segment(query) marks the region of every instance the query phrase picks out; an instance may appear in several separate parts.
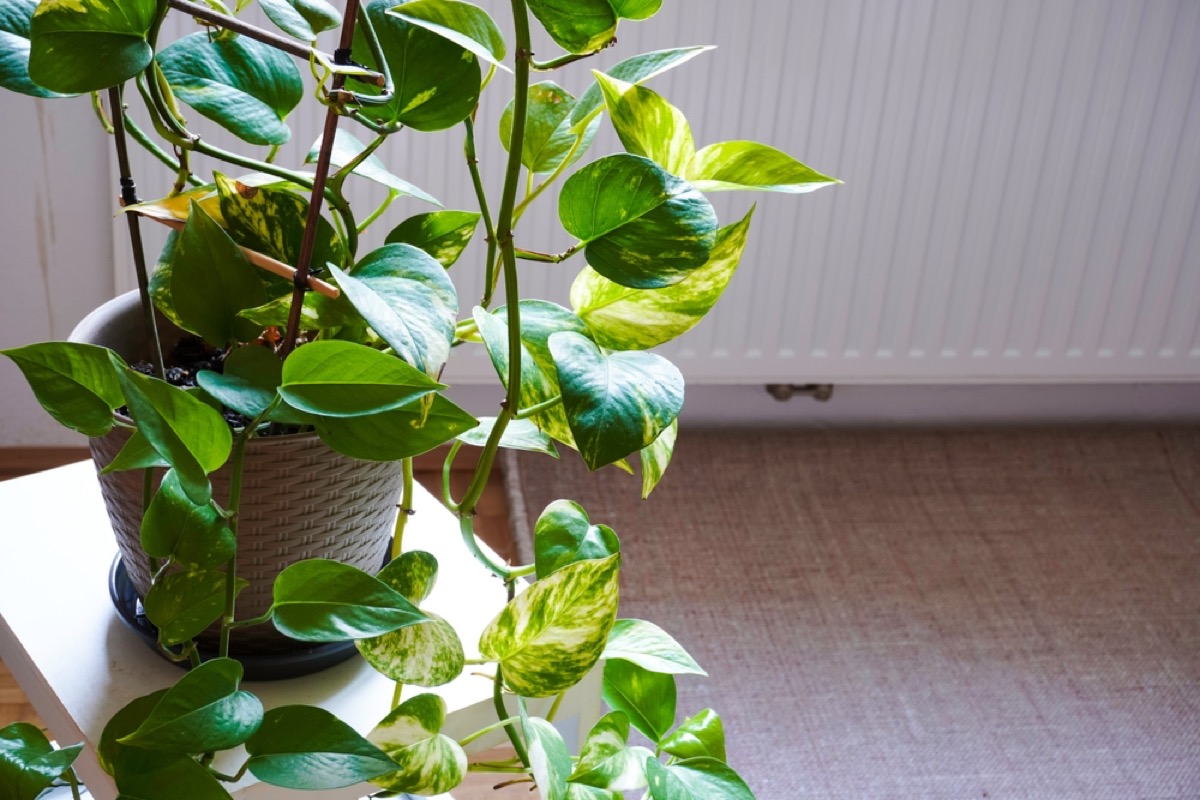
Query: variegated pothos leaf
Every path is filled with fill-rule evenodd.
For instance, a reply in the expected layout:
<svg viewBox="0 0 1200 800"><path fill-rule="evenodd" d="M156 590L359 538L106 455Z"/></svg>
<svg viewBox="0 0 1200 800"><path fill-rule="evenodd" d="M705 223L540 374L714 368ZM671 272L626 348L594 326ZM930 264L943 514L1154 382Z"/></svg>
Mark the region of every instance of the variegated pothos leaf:
<svg viewBox="0 0 1200 800"><path fill-rule="evenodd" d="M658 484L671 460L678 431L678 419L672 421L671 425L661 433L656 440L639 452L642 474L642 499L646 499Z"/></svg>
<svg viewBox="0 0 1200 800"><path fill-rule="evenodd" d="M467 759L463 750L455 741L439 733L445 721L445 701L435 695L426 693L414 696L398 706L372 730L366 739L388 754L399 766L398 770L376 778L372 782L390 791L426 795L439 794L449 791L459 784L466 773Z"/></svg>

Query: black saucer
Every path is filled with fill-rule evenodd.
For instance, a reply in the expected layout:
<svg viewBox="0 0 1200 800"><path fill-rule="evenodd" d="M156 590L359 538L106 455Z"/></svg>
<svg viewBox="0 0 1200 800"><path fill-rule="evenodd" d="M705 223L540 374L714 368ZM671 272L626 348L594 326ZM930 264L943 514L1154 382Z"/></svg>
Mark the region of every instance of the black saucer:
<svg viewBox="0 0 1200 800"><path fill-rule="evenodd" d="M268 681L288 679L313 674L346 661L357 653L354 641L321 644L286 654L270 655L239 655L231 652L231 657L240 662L244 669L244 679L250 681ZM109 593L115 607L122 620L157 653L162 654L157 645L157 629L145 616L141 601L129 578L119 554L114 560L109 575ZM208 660L218 656L215 651L200 646L202 660ZM188 662L171 662L185 669L189 666Z"/></svg>

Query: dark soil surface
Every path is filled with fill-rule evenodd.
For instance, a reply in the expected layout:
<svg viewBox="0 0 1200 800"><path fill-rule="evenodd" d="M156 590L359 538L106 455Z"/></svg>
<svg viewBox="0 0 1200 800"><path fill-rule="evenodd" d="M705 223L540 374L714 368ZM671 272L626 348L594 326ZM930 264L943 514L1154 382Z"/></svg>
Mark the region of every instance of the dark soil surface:
<svg viewBox="0 0 1200 800"><path fill-rule="evenodd" d="M203 370L207 370L222 373L227 352L213 347L196 336L189 335L180 339L169 353L165 353L164 357L167 382L175 386L187 389L197 387L196 374ZM220 411L231 428L238 429L244 428L250 421L246 416L222 406ZM150 362L144 360L131 364L131 368L145 375L155 376L156 369Z"/></svg>

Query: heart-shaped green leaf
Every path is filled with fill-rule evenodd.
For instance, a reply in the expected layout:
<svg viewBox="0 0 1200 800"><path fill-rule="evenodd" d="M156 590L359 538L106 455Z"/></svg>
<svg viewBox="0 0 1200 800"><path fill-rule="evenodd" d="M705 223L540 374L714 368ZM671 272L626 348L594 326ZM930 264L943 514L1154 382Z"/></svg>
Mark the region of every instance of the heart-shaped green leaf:
<svg viewBox="0 0 1200 800"><path fill-rule="evenodd" d="M89 344L61 342L46 342L0 351L17 365L21 370L42 407L62 425L92 437L103 436L113 428L113 410L125 404L118 372L126 366L116 354L104 348Z"/></svg>
<svg viewBox="0 0 1200 800"><path fill-rule="evenodd" d="M642 499L646 499L660 482L671 459L678 432L678 420L676 419L651 444L639 451L642 479Z"/></svg>
<svg viewBox="0 0 1200 800"><path fill-rule="evenodd" d="M644 20L650 18L660 10L663 0L609 0L610 4L619 17L634 20Z"/></svg>
<svg viewBox="0 0 1200 800"><path fill-rule="evenodd" d="M507 319L477 306L473 312L474 321L494 366L504 385L508 389L510 354ZM523 338L521 349L521 383L518 394L520 408L528 408L558 397L559 389L552 373L547 372L526 346ZM526 333L523 326L522 334Z"/></svg>
<svg viewBox="0 0 1200 800"><path fill-rule="evenodd" d="M640 84L668 70L680 65L705 52L714 49L714 46L693 46L655 51L625 59L606 71L610 77L632 84ZM592 83L579 98L570 116L570 122L573 132L579 133L604 108L604 100L598 83Z"/></svg>
<svg viewBox="0 0 1200 800"><path fill-rule="evenodd" d="M99 764L110 775L114 775L119 752L128 747L120 743L120 739L137 729L146 719L170 688L164 688L148 695L137 698L126 705L108 720L102 732L96 751Z"/></svg>
<svg viewBox="0 0 1200 800"><path fill-rule="evenodd" d="M231 236L239 244L293 266L298 263L309 203L307 198L279 186L256 186L249 182L230 179L218 172L215 177L221 215ZM342 264L345 259L343 247L329 221L321 216L318 223L311 265L322 266L328 263ZM290 282L275 278L275 285L285 290L291 288Z"/></svg>
<svg viewBox="0 0 1200 800"><path fill-rule="evenodd" d="M619 540L610 527L602 525L592 525L585 510L579 504L569 500L559 499L547 506L536 522L534 532L535 565L537 577L541 579L570 564L578 561L606 558L620 552Z"/></svg>
<svg viewBox="0 0 1200 800"><path fill-rule="evenodd" d="M258 0L265 14L282 30L294 37L306 41L314 41L318 33L338 27L342 24L342 16L336 8L323 0Z"/></svg>
<svg viewBox="0 0 1200 800"><path fill-rule="evenodd" d="M630 727L629 718L622 711L614 711L601 718L590 731L582 749L579 760L570 778L571 782L619 792L635 791L646 786L644 767L646 757L654 755L644 748L627 746Z"/></svg>
<svg viewBox="0 0 1200 800"><path fill-rule="evenodd" d="M649 787L649 797L653 800L754 800L753 793L738 774L726 765L713 758L693 758L665 766L652 757L645 764Z"/></svg>
<svg viewBox="0 0 1200 800"><path fill-rule="evenodd" d="M521 725L529 756L529 765L541 798L545 800L567 800L567 779L572 770L572 761L570 753L561 735L553 725L544 719L530 716L522 708L521 715Z"/></svg>
<svg viewBox="0 0 1200 800"><path fill-rule="evenodd" d="M192 502L199 504L208 502L211 497L211 486L207 476L225 463L231 451L232 439L229 427L217 411L189 394L160 380L142 375L130 369L124 369L119 374L129 410L139 429L154 448L176 471L182 488Z"/></svg>
<svg viewBox="0 0 1200 800"><path fill-rule="evenodd" d="M225 749L244 743L258 728L263 718L263 705L254 695L239 689L243 673L242 664L228 658L218 658L204 663L185 674L162 698L136 730L120 739L122 744L154 750L182 753L200 753Z"/></svg>
<svg viewBox="0 0 1200 800"><path fill-rule="evenodd" d="M125 747L116 754L113 771L120 800L230 800L230 795L209 769L189 755L148 750L136 747Z"/></svg>
<svg viewBox="0 0 1200 800"><path fill-rule="evenodd" d="M105 89L122 83L138 74L152 61L153 49L146 39L158 13L155 0L41 0L32 18L29 76L39 86L60 93L80 93Z"/></svg>
<svg viewBox="0 0 1200 800"><path fill-rule="evenodd" d="M564 184L559 203L559 217L565 229L585 243L587 262L599 273L621 285L646 289L659 288L676 283L707 262L716 240L717 222L715 211L705 197L685 181L671 175L647 158L628 154L616 154L599 159L576 172Z"/></svg>
<svg viewBox="0 0 1200 800"><path fill-rule="evenodd" d="M531 172L540 173L554 171L568 159L567 167L579 160L589 148L599 126L599 120L585 128L579 136L571 132L570 115L576 103L575 97L551 80L530 86L527 104L527 119L523 137L522 162ZM501 116L499 130L501 143L508 149L510 145L514 100L506 106Z"/></svg>
<svg viewBox="0 0 1200 800"><path fill-rule="evenodd" d="M694 327L716 304L736 271L746 244L753 208L741 221L719 229L708 262L674 285L654 290L633 289L611 281L588 267L581 271L572 285L570 296L572 306L585 323L593 339L603 347L621 350L649 349L676 338Z"/></svg>
<svg viewBox="0 0 1200 800"><path fill-rule="evenodd" d="M699 189L706 192L736 190L769 191L796 194L810 192L823 187L841 183L838 179L819 173L785 153L767 145L751 141L727 141L706 146L695 154L684 176Z"/></svg>
<svg viewBox="0 0 1200 800"><path fill-rule="evenodd" d="M377 461L393 461L420 455L452 440L459 434L476 426L478 420L440 394L433 396L430 403L423 399L404 407L367 416L353 417L319 417L316 421L316 428L323 441L337 451L354 458Z"/></svg>
<svg viewBox="0 0 1200 800"><path fill-rule="evenodd" d="M543 453L558 459L558 453L550 436L539 429L532 421L525 419L514 419L509 422L500 438L499 446L504 448ZM481 417L478 426L458 436L459 442L478 447L484 447L490 437L497 418L493 417Z"/></svg>
<svg viewBox="0 0 1200 800"><path fill-rule="evenodd" d="M332 267L342 291L380 337L392 347L398 357L429 375L437 376L448 359L458 310L457 293L443 266L426 252L408 244L386 244L360 260L352 275Z"/></svg>
<svg viewBox="0 0 1200 800"><path fill-rule="evenodd" d="M7 800L34 800L69 768L82 749L82 744L56 750L40 729L29 723L17 722L0 729L0 795Z"/></svg>
<svg viewBox="0 0 1200 800"><path fill-rule="evenodd" d="M528 0L529 9L541 23L554 42L569 52L578 54L592 52L607 45L614 37L617 29L618 15L608 0Z"/></svg>
<svg viewBox="0 0 1200 800"><path fill-rule="evenodd" d="M613 626L603 657L607 660L621 659L634 663L647 670L667 674L694 674L703 676L707 674L675 639L652 622L636 619L619 619Z"/></svg>
<svg viewBox="0 0 1200 800"><path fill-rule="evenodd" d="M276 391L282 380L282 362L270 349L255 345L247 345L230 351L224 361L222 373L206 370L196 373L196 383L208 394L224 406L252 420L272 405L276 398Z"/></svg>
<svg viewBox="0 0 1200 800"><path fill-rule="evenodd" d="M633 352L605 354L589 339L576 333L556 333L550 337L550 346L557 368L564 406L577 447L592 471L650 445L676 418L683 404L684 385L681 373L668 361L651 353Z"/></svg>
<svg viewBox="0 0 1200 800"><path fill-rule="evenodd" d="M139 430L134 430L128 440L111 462L100 470L101 475L117 472L151 468L170 468L169 462L163 459Z"/></svg>
<svg viewBox="0 0 1200 800"><path fill-rule="evenodd" d="M373 154L360 161L351 172L386 187L396 194L413 197L438 206L442 205L437 199L418 187L392 174L378 157ZM338 171L359 158L365 148L362 142L348 131L340 128L336 131L334 143L331 153L331 166ZM322 140L318 138L306 156L305 163L317 163Z"/></svg>
<svg viewBox="0 0 1200 800"><path fill-rule="evenodd" d="M549 696L574 685L594 666L604 648L604 642L615 618L617 606L619 554L600 560L581 561L566 566L536 583L511 601L485 629L478 647L485 658L501 663L506 684L515 692L530 697Z"/></svg>
<svg viewBox="0 0 1200 800"><path fill-rule="evenodd" d="M448 210L424 213L408 218L393 229L386 237L387 244L401 243L413 245L435 258L443 267L448 268L456 262L469 243L480 219L480 213L474 212Z"/></svg>
<svg viewBox="0 0 1200 800"><path fill-rule="evenodd" d="M397 408L444 387L422 372L397 358L358 343L336 340L320 340L296 349L284 363L279 394L292 406L308 413L331 417L345 417L369 415Z"/></svg>
<svg viewBox="0 0 1200 800"><path fill-rule="evenodd" d="M398 765L398 770L371 781L391 792L405 792L424 796L444 793L459 785L466 773L467 759L463 750L455 741L439 733L445 719L445 703L440 697L430 694L419 694L402 703L373 729L367 738L387 753Z"/></svg>
<svg viewBox="0 0 1200 800"><path fill-rule="evenodd" d="M290 139L291 133L284 121L303 97L303 85L299 71L292 59L281 51L248 37L211 37L207 32L198 32L176 40L159 52L156 58L175 95L197 111L248 143L259 145L282 145Z"/></svg>
<svg viewBox="0 0 1200 800"><path fill-rule="evenodd" d="M142 520L140 532L142 548L150 556L157 558L171 558L177 563L191 570L211 570L227 562L236 554L236 540L226 521L210 503L198 505L191 502L179 483L176 473L172 470L165 475Z"/></svg>
<svg viewBox="0 0 1200 800"><path fill-rule="evenodd" d="M152 585L145 598L146 617L159 629L159 638L166 645L180 644L194 638L222 616L225 608L226 579L223 572L209 570L201 572L179 572L166 575ZM236 593L240 593L249 583L237 577L235 587Z"/></svg>
<svg viewBox="0 0 1200 800"><path fill-rule="evenodd" d="M681 112L652 90L611 77L594 70L597 82L601 89L611 120L625 149L630 153L648 158L673 175L685 175L695 155L696 150L689 124Z"/></svg>
<svg viewBox="0 0 1200 800"><path fill-rule="evenodd" d="M404 628L367 639L357 640L356 646L365 659L378 671L394 681L421 686L436 686L444 684L461 674L464 663L463 647L454 627L436 615L424 612L431 618L429 622ZM411 551L402 554L385 566L377 578L398 592L416 606L426 598L436 582L437 561L431 554L420 551Z"/></svg>
<svg viewBox="0 0 1200 800"><path fill-rule="evenodd" d="M237 341L247 341L259 335L262 330L238 316L240 311L260 305L267 300L265 288L256 268L251 265L233 240L200 206L193 202L187 222L173 249L170 290L172 306L183 327L220 348Z"/></svg>
<svg viewBox="0 0 1200 800"><path fill-rule="evenodd" d="M622 660L610 660L605 662L602 686L602 696L606 704L615 711L624 712L635 727L653 741L657 743L673 727L676 707L676 686L674 676L646 670L630 662Z"/></svg>
<svg viewBox="0 0 1200 800"><path fill-rule="evenodd" d="M28 66L30 55L30 23L39 0L9 0L0 6L0 88L36 97L50 98L67 96L46 89L33 82L29 77Z"/></svg>
<svg viewBox="0 0 1200 800"><path fill-rule="evenodd" d="M725 736L721 719L717 713L710 709L705 709L682 723L660 743L663 751L682 759L705 757L725 762L726 758Z"/></svg>
<svg viewBox="0 0 1200 800"><path fill-rule="evenodd" d="M276 627L287 636L303 641L329 642L368 638L429 620L401 594L379 580L349 565L322 559L314 559L293 564L281 572L274 583L273 621Z"/></svg>
<svg viewBox="0 0 1200 800"><path fill-rule="evenodd" d="M379 38L385 58L395 81L395 95L386 105L363 108L362 113L383 123L398 123L422 131L443 130L459 123L472 113L478 101L483 76L477 57L460 45L430 30L407 21L389 12L396 0L372 0L365 8ZM356 28L353 52L355 61L371 69L378 68L361 27ZM374 89L364 86L359 90L370 94Z"/></svg>
<svg viewBox="0 0 1200 800"><path fill-rule="evenodd" d="M411 0L391 8L389 13L417 26L421 27L447 39L478 57L506 71L511 71L502 63L506 48L502 33L492 18L482 8L461 0Z"/></svg>
<svg viewBox="0 0 1200 800"><path fill-rule="evenodd" d="M288 788L306 790L328 790L356 784L393 771L396 765L387 755L329 712L317 707L294 705L272 709L266 712L261 726L245 745L251 757L247 765L252 775L267 783Z"/></svg>

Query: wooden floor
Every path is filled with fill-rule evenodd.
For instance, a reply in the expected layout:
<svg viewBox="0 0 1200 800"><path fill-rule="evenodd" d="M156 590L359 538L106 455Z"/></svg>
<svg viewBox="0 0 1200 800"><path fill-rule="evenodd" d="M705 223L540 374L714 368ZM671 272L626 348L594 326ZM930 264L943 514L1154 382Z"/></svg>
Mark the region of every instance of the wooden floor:
<svg viewBox="0 0 1200 800"><path fill-rule="evenodd" d="M495 470L477 506L476 531L499 555L508 560L515 558L515 549L509 528L507 499L502 476ZM88 451L83 448L0 448L0 480L5 480L89 458ZM17 685L7 668L0 661L0 728L13 722L23 721L42 726L42 722ZM415 460L415 478L436 497L442 497L442 454L437 451ZM451 488L455 499L462 497L470 481L473 464L470 459L460 456L451 474Z"/></svg>

